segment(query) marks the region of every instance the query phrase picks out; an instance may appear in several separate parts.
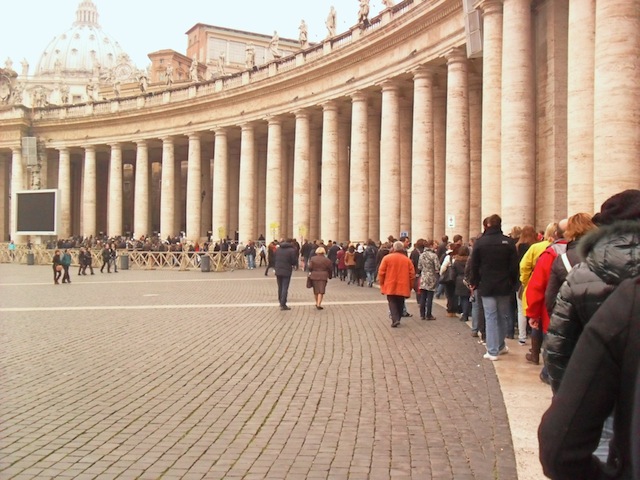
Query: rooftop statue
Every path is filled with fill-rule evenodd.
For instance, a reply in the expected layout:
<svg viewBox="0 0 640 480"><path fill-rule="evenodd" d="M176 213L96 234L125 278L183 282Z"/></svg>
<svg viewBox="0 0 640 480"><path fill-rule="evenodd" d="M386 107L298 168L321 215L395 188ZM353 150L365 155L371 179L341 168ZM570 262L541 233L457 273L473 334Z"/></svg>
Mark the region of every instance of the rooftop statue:
<svg viewBox="0 0 640 480"><path fill-rule="evenodd" d="M274 31L274 34L269 44L269 49L274 59L275 58L281 58L282 54L279 50L279 36L277 32L278 31Z"/></svg>
<svg viewBox="0 0 640 480"><path fill-rule="evenodd" d="M308 39L308 28L306 22L302 19L299 28L299 41L301 48L306 48L309 46Z"/></svg>
<svg viewBox="0 0 640 480"><path fill-rule="evenodd" d="M249 69L253 69L255 66L255 49L254 45L250 43L246 46L245 53L245 66Z"/></svg>
<svg viewBox="0 0 640 480"><path fill-rule="evenodd" d="M359 0L360 2L360 6L358 14L358 23L362 24L365 27L369 25L368 14L369 16L369 0Z"/></svg>
<svg viewBox="0 0 640 480"><path fill-rule="evenodd" d="M27 60L23 58L22 62L21 63L22 69L21 76L25 77L28 76L29 66L29 64Z"/></svg>
<svg viewBox="0 0 640 480"><path fill-rule="evenodd" d="M330 11L326 20L325 24L327 28L328 32L328 38L335 36L336 32L337 18L337 14L334 6L331 6Z"/></svg>
<svg viewBox="0 0 640 480"><path fill-rule="evenodd" d="M220 76L224 76L226 74L225 69L225 56L224 52L221 51L218 57L217 65L218 73Z"/></svg>
<svg viewBox="0 0 640 480"><path fill-rule="evenodd" d="M194 55L190 69L190 78L192 82L197 82L199 81L198 68L198 62L195 56Z"/></svg>
<svg viewBox="0 0 640 480"><path fill-rule="evenodd" d="M394 1L392 0L382 0L383 5L385 8L389 8L394 6Z"/></svg>
<svg viewBox="0 0 640 480"><path fill-rule="evenodd" d="M167 86L171 86L173 83L173 66L169 64L166 68L165 75L165 82Z"/></svg>

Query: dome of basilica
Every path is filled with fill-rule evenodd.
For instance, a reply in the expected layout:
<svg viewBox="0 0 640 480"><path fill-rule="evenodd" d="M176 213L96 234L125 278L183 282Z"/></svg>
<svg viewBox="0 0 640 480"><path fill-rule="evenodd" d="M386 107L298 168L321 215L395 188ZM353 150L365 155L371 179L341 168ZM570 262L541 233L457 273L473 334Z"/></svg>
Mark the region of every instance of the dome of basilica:
<svg viewBox="0 0 640 480"><path fill-rule="evenodd" d="M75 77L93 78L99 81L104 81L113 77L117 77L121 80L127 80L135 69L129 57L112 37L102 30L98 22L98 10L92 0L82 0L76 12L76 20L70 29L53 39L46 48L40 58L36 68L35 75L39 77L60 77L69 79Z"/></svg>

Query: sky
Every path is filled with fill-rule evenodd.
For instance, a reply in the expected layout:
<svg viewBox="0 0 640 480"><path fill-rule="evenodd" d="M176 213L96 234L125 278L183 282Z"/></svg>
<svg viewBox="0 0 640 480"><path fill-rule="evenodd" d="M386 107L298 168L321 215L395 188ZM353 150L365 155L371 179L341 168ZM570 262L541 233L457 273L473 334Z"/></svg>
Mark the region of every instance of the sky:
<svg viewBox="0 0 640 480"><path fill-rule="evenodd" d="M360 0L183 0L170 2L154 0L93 0L98 9L99 21L103 31L115 39L138 67L143 68L150 64L147 54L162 49L171 49L186 54L187 42L186 31L199 23L270 35L276 30L281 38L298 39L298 26L303 18L307 22L310 42L322 41L326 36L327 31L324 23L331 6L335 6L337 13L337 33L344 32L356 23ZM5 60L10 57L17 71L23 58L27 59L33 72L42 53L51 40L65 32L72 26L80 0L20 0L5 2L2 11L3 22L0 31L0 67L4 66ZM376 15L383 9L381 0L370 0L370 18Z"/></svg>

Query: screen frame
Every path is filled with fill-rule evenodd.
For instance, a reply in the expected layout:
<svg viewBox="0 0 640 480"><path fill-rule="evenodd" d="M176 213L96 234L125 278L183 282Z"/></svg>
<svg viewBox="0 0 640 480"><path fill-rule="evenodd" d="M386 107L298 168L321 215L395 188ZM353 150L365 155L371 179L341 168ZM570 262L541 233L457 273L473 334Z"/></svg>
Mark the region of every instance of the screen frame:
<svg viewBox="0 0 640 480"><path fill-rule="evenodd" d="M53 236L57 236L59 228L59 224L60 190L56 189L44 189L40 190L21 190L15 192L15 201L14 206L16 218L16 235L39 235L43 236L48 235ZM19 220L21 213L19 209L19 198L20 196L44 194L53 194L54 200L54 209L53 213L54 217L53 222L53 230L19 230L20 221Z"/></svg>

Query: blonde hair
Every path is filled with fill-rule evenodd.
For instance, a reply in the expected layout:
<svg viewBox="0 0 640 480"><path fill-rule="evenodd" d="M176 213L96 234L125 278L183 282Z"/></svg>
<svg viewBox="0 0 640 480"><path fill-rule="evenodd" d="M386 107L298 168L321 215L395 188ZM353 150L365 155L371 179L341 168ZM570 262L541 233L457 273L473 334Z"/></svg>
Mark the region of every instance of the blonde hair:
<svg viewBox="0 0 640 480"><path fill-rule="evenodd" d="M589 231L597 227L592 221L592 216L587 213L578 213L568 218L567 227L564 233L564 238L569 241L573 241L579 238Z"/></svg>
<svg viewBox="0 0 640 480"><path fill-rule="evenodd" d="M326 251L324 247L318 247L315 251L316 254L319 255L325 255L326 253Z"/></svg>

